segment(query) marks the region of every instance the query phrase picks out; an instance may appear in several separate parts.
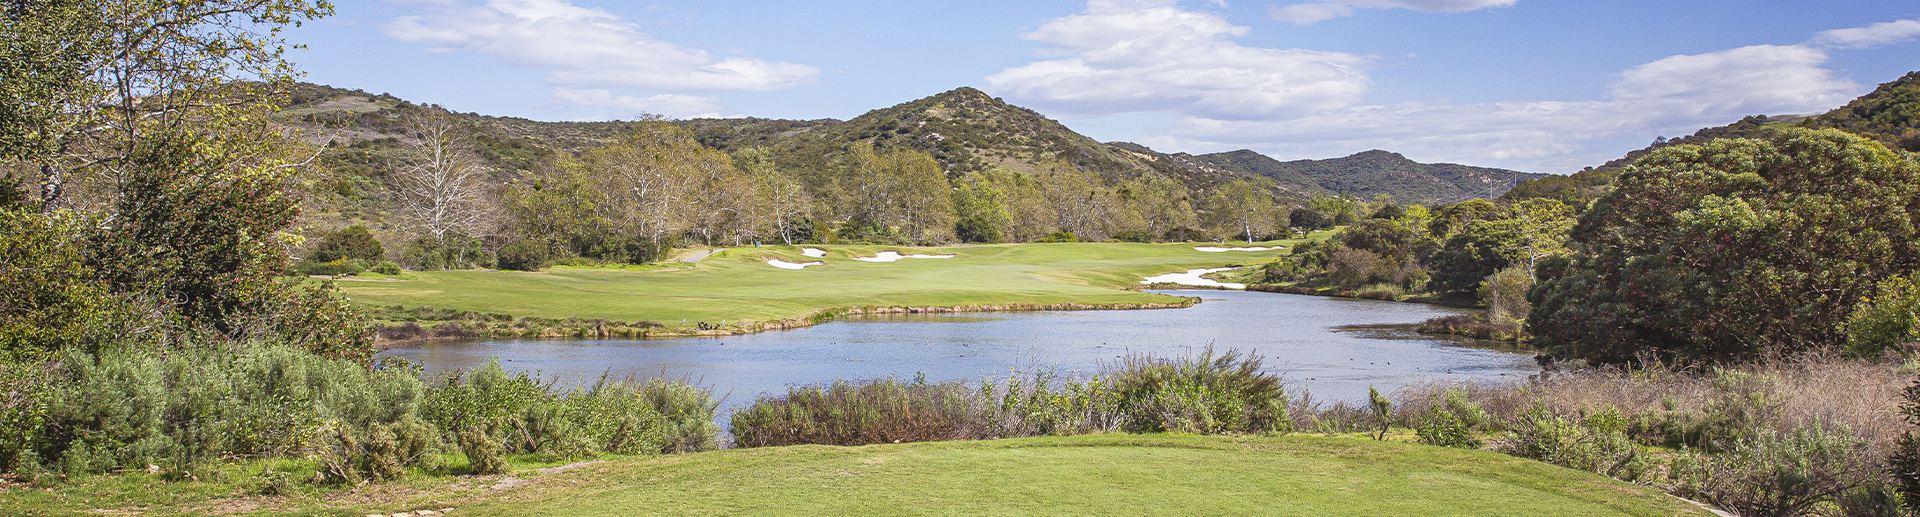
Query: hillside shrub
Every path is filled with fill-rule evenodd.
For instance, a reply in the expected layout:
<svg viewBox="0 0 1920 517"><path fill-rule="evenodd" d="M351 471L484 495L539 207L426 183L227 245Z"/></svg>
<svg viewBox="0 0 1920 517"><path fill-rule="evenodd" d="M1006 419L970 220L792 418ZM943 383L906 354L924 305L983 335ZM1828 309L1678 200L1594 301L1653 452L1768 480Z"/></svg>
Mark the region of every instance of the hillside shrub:
<svg viewBox="0 0 1920 517"><path fill-rule="evenodd" d="M1034 242L1043 243L1067 243L1080 242L1080 240L1073 232L1065 231L1058 231Z"/></svg>
<svg viewBox="0 0 1920 517"><path fill-rule="evenodd" d="M538 271L548 266L551 260L546 246L534 241L517 241L503 247L498 254L497 263L500 269L506 270L529 271Z"/></svg>
<svg viewBox="0 0 1920 517"><path fill-rule="evenodd" d="M374 238L365 226L354 225L324 235L309 253L307 257L307 261L325 263L351 259L369 263L381 261L385 258L385 249L381 242Z"/></svg>
<svg viewBox="0 0 1920 517"><path fill-rule="evenodd" d="M328 276L339 277L355 275L367 270L367 263L359 259L338 259L331 262L303 261L294 268L296 272L303 275L316 276Z"/></svg>

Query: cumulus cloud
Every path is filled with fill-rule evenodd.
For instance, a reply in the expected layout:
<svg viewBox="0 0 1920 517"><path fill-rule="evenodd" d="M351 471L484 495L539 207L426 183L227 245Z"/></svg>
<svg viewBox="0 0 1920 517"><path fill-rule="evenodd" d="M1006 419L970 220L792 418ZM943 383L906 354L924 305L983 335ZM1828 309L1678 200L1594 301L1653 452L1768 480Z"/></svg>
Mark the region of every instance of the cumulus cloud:
<svg viewBox="0 0 1920 517"><path fill-rule="evenodd" d="M426 16L404 16L387 25L385 34L399 41L432 45L435 52L473 51L516 66L549 70L546 80L553 85L580 88L617 88L664 91L761 91L785 88L813 79L820 69L806 65L739 57L717 57L705 51L663 41L639 31L639 27L603 10L579 7L562 0L491 0L476 6L458 2L437 2L429 6Z"/></svg>
<svg viewBox="0 0 1920 517"><path fill-rule="evenodd" d="M1351 7L1379 9L1407 9L1425 12L1444 13L1464 12L1494 7L1512 6L1518 0L1335 0L1327 3L1305 3L1269 8L1268 17L1301 25L1309 25L1330 19L1352 15Z"/></svg>
<svg viewBox="0 0 1920 517"><path fill-rule="evenodd" d="M1245 146L1284 156L1329 157L1375 148L1389 149L1426 161L1446 161L1564 173L1619 157L1615 151L1588 148L1589 142L1638 134L1685 134L1701 127L1724 124L1748 115L1813 113L1833 108L1862 93L1864 87L1821 67L1828 57L1823 51L1805 46L1758 45L1702 54L1672 56L1624 70L1603 101L1496 102L1461 105L1400 104L1355 106L1282 120L1238 121L1184 118L1157 139L1145 143L1187 148L1231 149Z"/></svg>
<svg viewBox="0 0 1920 517"><path fill-rule="evenodd" d="M1310 25L1318 22L1341 17L1352 16L1352 9L1342 4L1310 3L1271 7L1267 14L1273 19L1290 22L1299 25Z"/></svg>
<svg viewBox="0 0 1920 517"><path fill-rule="evenodd" d="M717 118L724 106L717 97L663 94L644 97L617 95L605 89L577 89L558 87L552 89L549 101L555 104L606 108L629 114L649 113L679 118Z"/></svg>
<svg viewBox="0 0 1920 517"><path fill-rule="evenodd" d="M1321 111L1357 104L1371 83L1363 70L1373 64L1372 56L1298 49L1272 49L1242 46L1231 40L1249 31L1211 14L1180 9L1170 0L1092 0L1082 13L1051 20L1025 36L1050 46L1047 56L1058 57L1004 70L985 78L995 92L1070 116L1091 116L1140 111L1166 111L1192 116L1226 120L1259 118Z"/></svg>
<svg viewBox="0 0 1920 517"><path fill-rule="evenodd" d="M1862 27L1831 30L1822 32L1814 38L1814 43L1819 45L1839 48L1856 49L1868 48L1908 41L1920 36L1920 20L1909 19L1878 23Z"/></svg>

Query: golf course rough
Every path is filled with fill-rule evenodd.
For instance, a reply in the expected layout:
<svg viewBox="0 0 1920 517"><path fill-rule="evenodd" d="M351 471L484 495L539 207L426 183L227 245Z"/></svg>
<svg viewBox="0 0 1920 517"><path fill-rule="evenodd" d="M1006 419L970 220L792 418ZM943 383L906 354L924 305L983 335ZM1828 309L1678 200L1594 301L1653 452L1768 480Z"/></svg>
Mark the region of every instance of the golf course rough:
<svg viewBox="0 0 1920 517"><path fill-rule="evenodd" d="M461 506L462 515L1202 515L1643 516L1710 515L1702 509L1652 489L1539 462L1489 452L1347 438L1142 435L1095 435L960 442L939 442L848 447L808 446L742 449L601 463L533 479L531 483Z"/></svg>

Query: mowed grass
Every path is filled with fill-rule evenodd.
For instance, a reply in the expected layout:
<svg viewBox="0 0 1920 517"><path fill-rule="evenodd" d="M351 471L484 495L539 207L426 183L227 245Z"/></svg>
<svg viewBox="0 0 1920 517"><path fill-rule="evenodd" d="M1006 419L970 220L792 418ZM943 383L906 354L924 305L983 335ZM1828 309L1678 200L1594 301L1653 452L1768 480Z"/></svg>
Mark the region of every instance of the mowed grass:
<svg viewBox="0 0 1920 517"><path fill-rule="evenodd" d="M599 463L536 478L532 484L459 506L459 516L579 515L1283 515L1644 516L1709 515L1697 507L1650 489L1548 464L1486 452L1347 438L1100 435L851 447L806 446L736 450Z"/></svg>
<svg viewBox="0 0 1920 517"><path fill-rule="evenodd" d="M535 273L503 271L415 272L413 281L339 282L355 303L501 313L525 317L604 319L618 321L653 321L675 327L696 322L767 321L807 317L826 309L878 306L947 307L964 305L1166 303L1178 301L1170 296L1121 290L1148 276L1194 268L1263 261L1284 254L1284 250L1210 253L1193 249L1204 244L1073 243L1069 244L1022 244L923 248L892 246L803 246L827 250L826 258L803 257L798 246L733 248L680 270L650 271L557 268ZM854 257L872 257L886 250L905 254L958 255L947 259L905 259L889 263L862 262ZM796 263L822 261L826 264L798 270L779 269L765 263L770 258ZM1285 241L1259 245L1293 244Z"/></svg>

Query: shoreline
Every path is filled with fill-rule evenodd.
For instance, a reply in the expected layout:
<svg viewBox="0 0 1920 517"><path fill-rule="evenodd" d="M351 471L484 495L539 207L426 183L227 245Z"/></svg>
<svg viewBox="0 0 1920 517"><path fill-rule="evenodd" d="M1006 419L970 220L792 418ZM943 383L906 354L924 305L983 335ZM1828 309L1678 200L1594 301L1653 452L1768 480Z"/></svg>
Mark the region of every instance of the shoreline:
<svg viewBox="0 0 1920 517"><path fill-rule="evenodd" d="M868 306L825 309L804 317L717 325L703 329L690 327L636 326L602 320L578 320L591 326L568 326L552 325L568 320L552 320L533 326L469 329L468 324L487 324L488 320L440 320L424 322L410 322L394 325L375 325L376 332L412 324L431 334L441 325L458 324L460 333L403 339L377 338L374 345L383 349L429 342L484 338L658 339L688 337L720 337L799 329L856 316L900 314L941 314L1103 310L1145 310L1187 308L1201 302L1199 297L1176 296L1181 301L1164 303L1119 303L1095 304L1072 302L1044 304L1035 303L969 304L950 306ZM525 318L503 323L522 324Z"/></svg>

